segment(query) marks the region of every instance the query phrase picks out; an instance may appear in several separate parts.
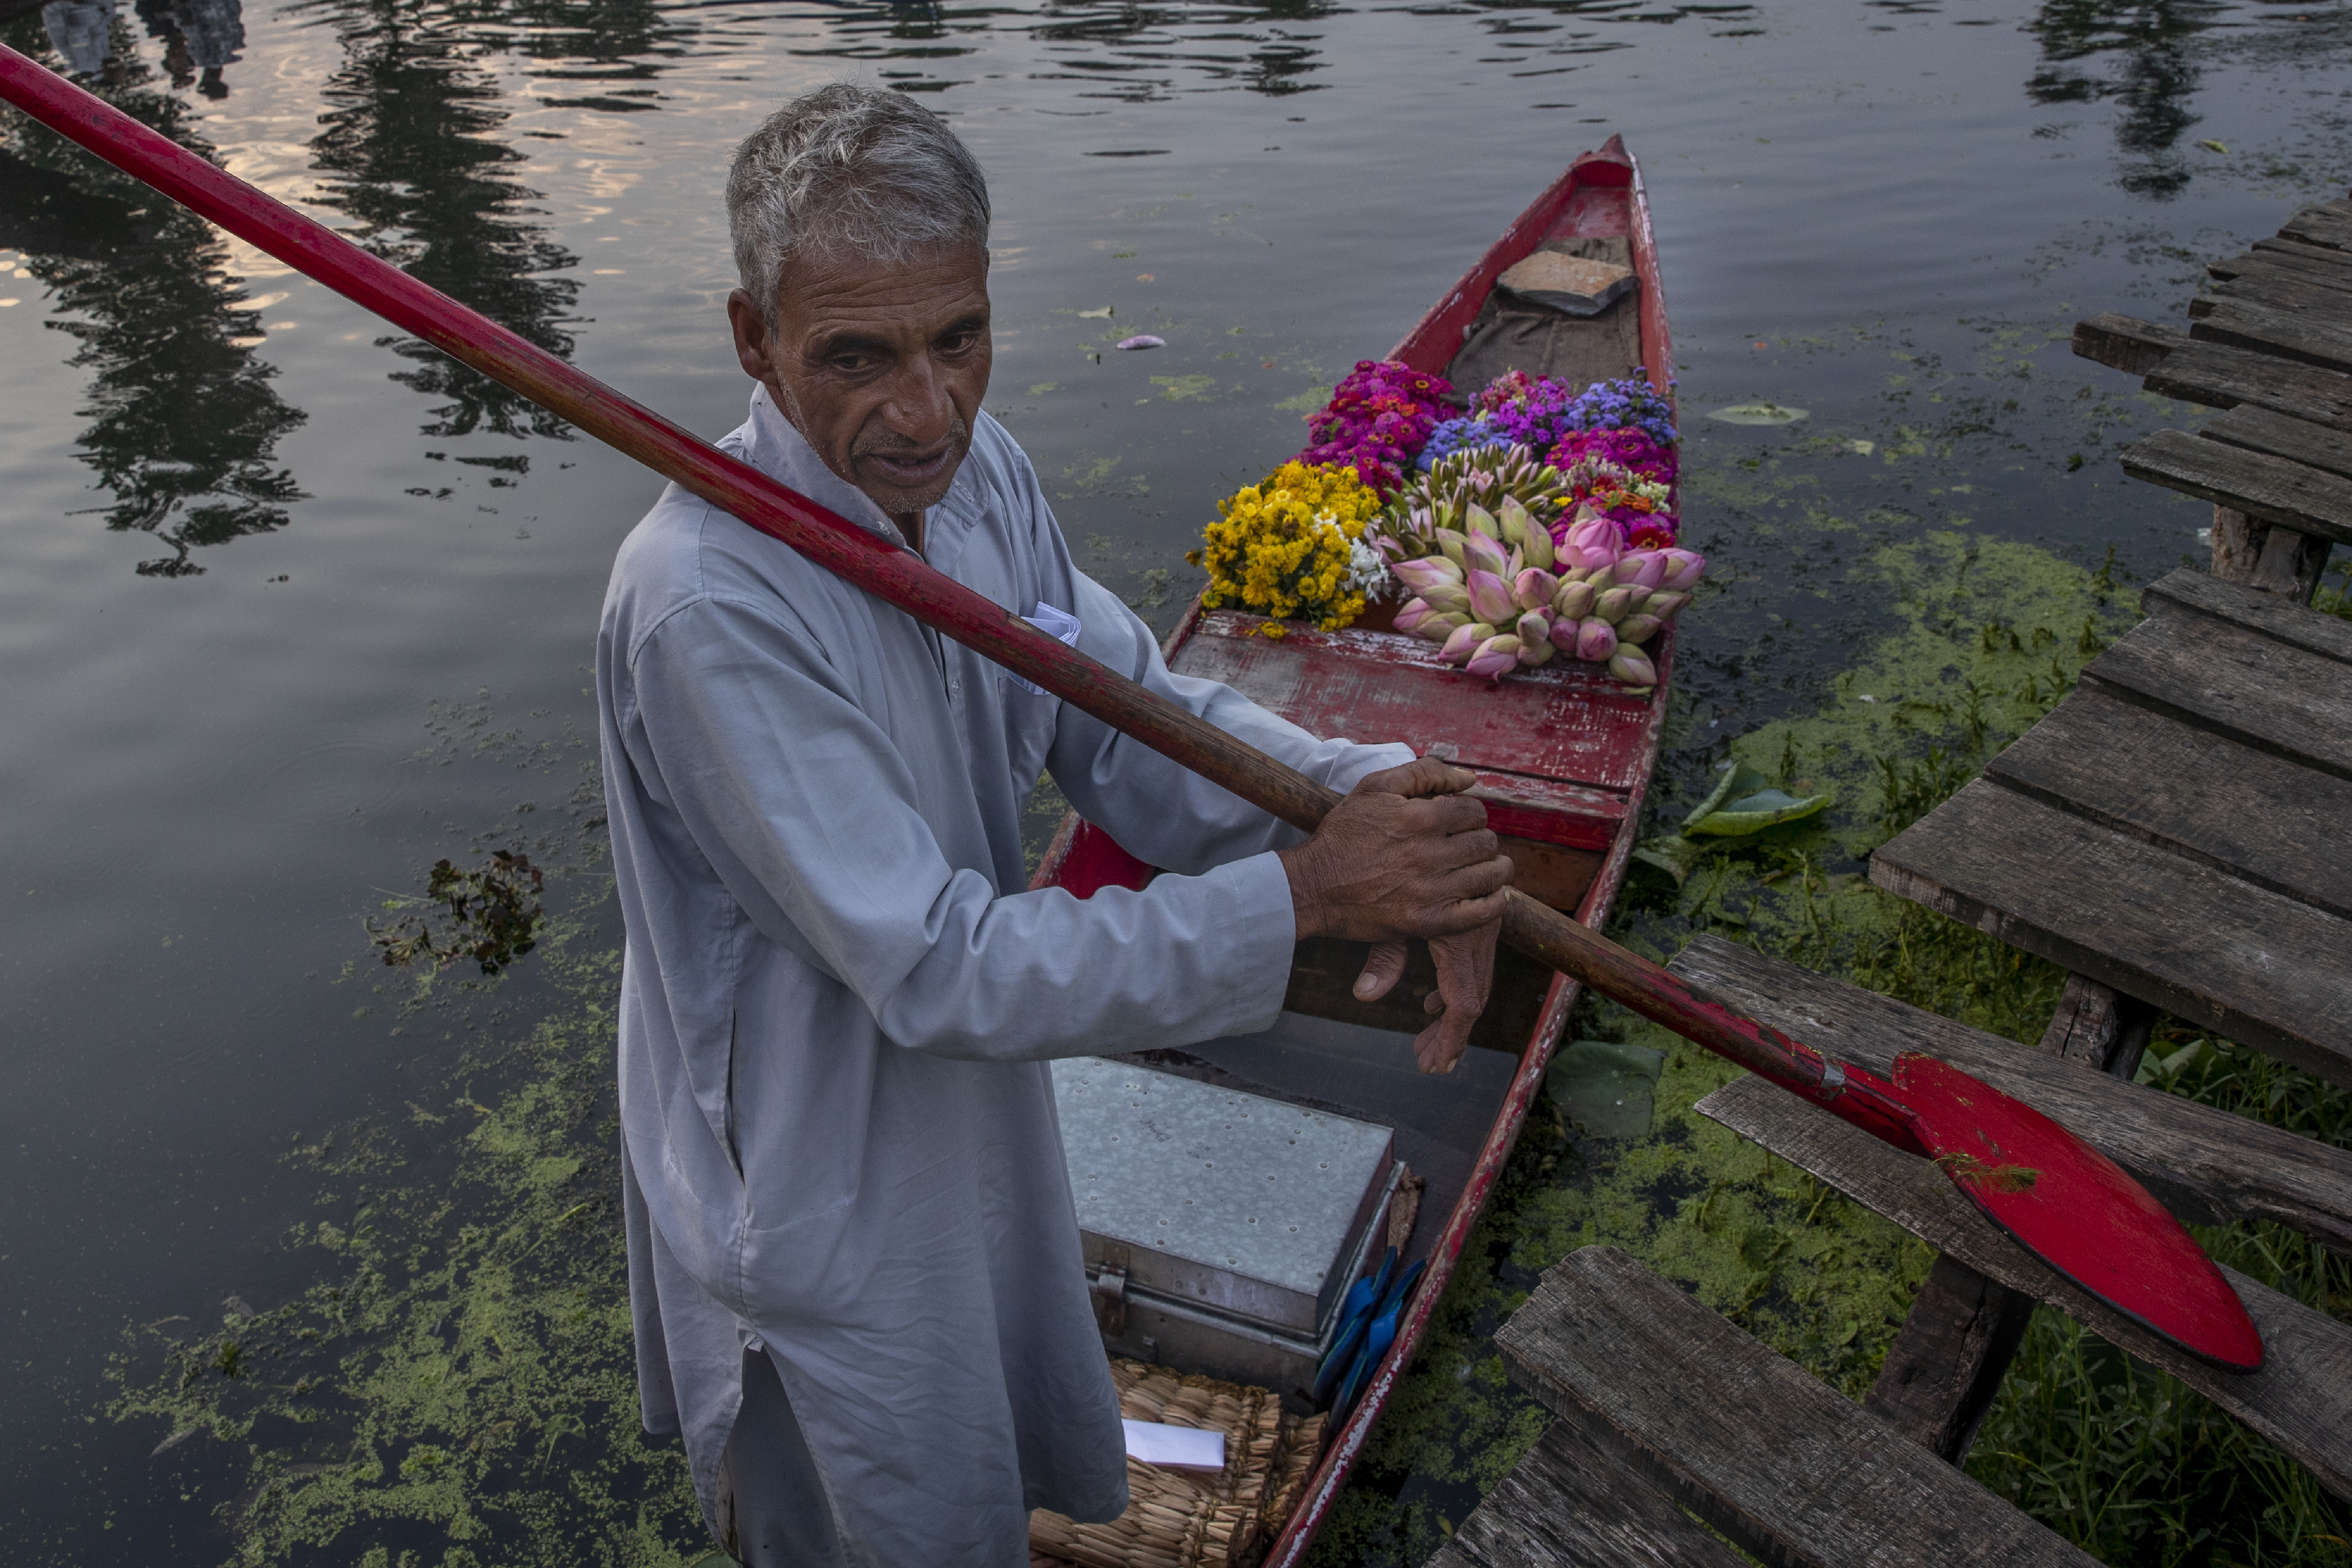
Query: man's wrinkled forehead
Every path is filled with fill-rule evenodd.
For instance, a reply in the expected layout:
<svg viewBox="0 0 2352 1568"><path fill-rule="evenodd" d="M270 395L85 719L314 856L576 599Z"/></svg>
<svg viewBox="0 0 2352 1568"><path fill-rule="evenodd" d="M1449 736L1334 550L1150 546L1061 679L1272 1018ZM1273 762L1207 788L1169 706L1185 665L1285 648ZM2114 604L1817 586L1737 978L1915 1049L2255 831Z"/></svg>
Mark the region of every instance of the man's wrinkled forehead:
<svg viewBox="0 0 2352 1568"><path fill-rule="evenodd" d="M782 269L770 315L775 330L807 350L820 343L879 347L912 331L929 336L959 329L984 329L989 325L988 256L985 246L973 242L939 247L899 261L877 260L843 250L808 252L790 258Z"/></svg>

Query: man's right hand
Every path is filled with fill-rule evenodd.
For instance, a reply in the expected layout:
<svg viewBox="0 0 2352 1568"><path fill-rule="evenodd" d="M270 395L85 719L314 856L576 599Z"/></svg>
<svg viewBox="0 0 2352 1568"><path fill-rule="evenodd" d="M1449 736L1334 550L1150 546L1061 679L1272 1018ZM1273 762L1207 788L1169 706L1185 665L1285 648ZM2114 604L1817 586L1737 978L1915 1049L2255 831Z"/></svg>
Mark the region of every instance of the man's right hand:
<svg viewBox="0 0 2352 1568"><path fill-rule="evenodd" d="M1512 868L1486 820L1484 805L1459 793L1475 784L1475 775L1433 758L1368 775L1334 808L1307 843L1280 854L1291 884L1297 939L1321 934L1372 942L1373 950L1354 991L1360 1000L1377 1000L1403 973L1407 939L1430 940L1439 972L1439 990L1429 1000L1437 1017L1415 1042L1423 1070L1448 1072L1467 1044L1469 1030L1486 1001L1495 946Z"/></svg>

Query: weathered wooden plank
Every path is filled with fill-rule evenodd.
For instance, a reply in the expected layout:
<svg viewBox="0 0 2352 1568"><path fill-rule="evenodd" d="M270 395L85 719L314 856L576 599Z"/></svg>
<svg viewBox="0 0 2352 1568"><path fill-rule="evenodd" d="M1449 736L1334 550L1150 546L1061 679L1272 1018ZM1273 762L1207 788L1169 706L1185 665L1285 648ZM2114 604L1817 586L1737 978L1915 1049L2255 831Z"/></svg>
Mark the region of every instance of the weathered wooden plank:
<svg viewBox="0 0 2352 1568"><path fill-rule="evenodd" d="M2159 430L2125 450L2119 458L2126 475L2236 509L2264 521L2334 540L2352 541L2352 480L2270 454L2201 439L2179 430Z"/></svg>
<svg viewBox="0 0 2352 1568"><path fill-rule="evenodd" d="M2352 1152L2097 1072L1711 936L1701 936L1674 959L1669 968L1710 996L1843 1059L1885 1076L1901 1051L1918 1050L1967 1071L2051 1115L2126 1167L2180 1217L2210 1224L2242 1217L2275 1220L2312 1235L2336 1250L2352 1254Z"/></svg>
<svg viewBox="0 0 2352 1568"><path fill-rule="evenodd" d="M2272 237L2251 241L2250 249L2259 255L2280 257L2325 265L2352 267L2352 255L2337 249L2281 237Z"/></svg>
<svg viewBox="0 0 2352 1568"><path fill-rule="evenodd" d="M2031 1320L2033 1299L1993 1280L1948 1253L1940 1256L1911 1308L1863 1405L1937 1457L1956 1465L1965 1458Z"/></svg>
<svg viewBox="0 0 2352 1568"><path fill-rule="evenodd" d="M2228 734L2246 744L2343 777L2352 777L2352 685L2341 662L2238 625L2159 614L2147 619L2084 668L2081 684L2105 689L2200 727Z"/></svg>
<svg viewBox="0 0 2352 1568"><path fill-rule="evenodd" d="M2332 259L2321 260L2296 254L2258 250L2208 264L2207 274L2220 281L2265 276L2343 291L2352 291L2352 256L2326 253Z"/></svg>
<svg viewBox="0 0 2352 1568"><path fill-rule="evenodd" d="M1554 1267L1496 1338L1511 1375L1544 1404L1604 1443L1621 1444L1635 1467L1731 1539L1768 1562L1839 1568L1979 1564L2087 1565L2094 1560L1787 1361L1613 1247L1586 1247Z"/></svg>
<svg viewBox="0 0 2352 1568"><path fill-rule="evenodd" d="M2285 458L2352 479L2352 434L2258 407L2242 406L2219 413L2197 433L2205 439Z"/></svg>
<svg viewBox="0 0 2352 1568"><path fill-rule="evenodd" d="M2323 424L2352 429L2352 375L2281 361L2263 353L2214 342L2194 342L2166 355L2147 375L2144 384L2148 391L2221 409L2248 403Z"/></svg>
<svg viewBox="0 0 2352 1568"><path fill-rule="evenodd" d="M2190 340L2186 330L2166 324L2150 322L2112 312L2105 312L2076 322L2071 342L2074 353L2132 374L2146 375L2172 351L2187 346Z"/></svg>
<svg viewBox="0 0 2352 1568"><path fill-rule="evenodd" d="M1870 875L1879 885L2210 1029L2339 1083L2352 1085L2352 923L1979 778L1873 855Z"/></svg>
<svg viewBox="0 0 2352 1568"><path fill-rule="evenodd" d="M2235 346L2326 369L2352 370L2352 324L2311 313L2232 300L2220 300L2209 313L2191 322L2191 339Z"/></svg>
<svg viewBox="0 0 2352 1568"><path fill-rule="evenodd" d="M2191 299L2187 310L2192 321L2209 316L2225 301L2278 310L2312 311L2323 315L2352 316L2352 279L2346 279L2344 288L2265 269L2248 273Z"/></svg>
<svg viewBox="0 0 2352 1568"><path fill-rule="evenodd" d="M2217 581L2206 574L2186 567L2174 570L2142 591L2143 606L2151 614L2202 616L2261 633L2269 638L2344 663L2352 664L2352 625L2339 617L2282 603L2276 596Z"/></svg>
<svg viewBox="0 0 2352 1568"><path fill-rule="evenodd" d="M2303 903L2352 921L2352 780L2326 774L2093 689L2080 689L1987 765L1987 776L2042 802L2164 847Z"/></svg>
<svg viewBox="0 0 2352 1568"><path fill-rule="evenodd" d="M1612 1448L1597 1443L1573 1421L1556 1421L1461 1526L1428 1568L1745 1568L1745 1560L1629 1467Z"/></svg>
<svg viewBox="0 0 2352 1568"><path fill-rule="evenodd" d="M2042 1053L2091 1068L2114 1078L2128 1080L2136 1075L2157 1016L2153 1008L2084 974L2071 973L2038 1047Z"/></svg>
<svg viewBox="0 0 2352 1568"><path fill-rule="evenodd" d="M2303 1464L2336 1495L2352 1499L2352 1328L2234 1271L2223 1269L2264 1338L2265 1364L2251 1375L2221 1371L2161 1339L2057 1274L1994 1226L1929 1162L1902 1153L1827 1112L1758 1079L1748 1076L1706 1097L1696 1109L1989 1277L2053 1306L2137 1358L2170 1373Z"/></svg>
<svg viewBox="0 0 2352 1568"><path fill-rule="evenodd" d="M2308 246L2342 252L2352 252L2352 218L2316 205L2298 211L2279 231L2279 237Z"/></svg>

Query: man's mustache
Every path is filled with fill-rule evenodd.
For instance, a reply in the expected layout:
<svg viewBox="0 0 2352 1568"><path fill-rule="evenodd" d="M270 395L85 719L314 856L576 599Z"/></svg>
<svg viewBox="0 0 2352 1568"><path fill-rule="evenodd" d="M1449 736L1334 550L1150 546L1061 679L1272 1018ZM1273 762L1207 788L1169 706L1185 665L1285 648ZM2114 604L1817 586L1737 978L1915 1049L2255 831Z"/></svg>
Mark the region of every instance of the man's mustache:
<svg viewBox="0 0 2352 1568"><path fill-rule="evenodd" d="M884 432L871 437L861 437L852 445L853 460L870 455L928 451L933 449L897 432ZM954 416L947 439L950 448L960 450L969 446L970 428L959 414Z"/></svg>

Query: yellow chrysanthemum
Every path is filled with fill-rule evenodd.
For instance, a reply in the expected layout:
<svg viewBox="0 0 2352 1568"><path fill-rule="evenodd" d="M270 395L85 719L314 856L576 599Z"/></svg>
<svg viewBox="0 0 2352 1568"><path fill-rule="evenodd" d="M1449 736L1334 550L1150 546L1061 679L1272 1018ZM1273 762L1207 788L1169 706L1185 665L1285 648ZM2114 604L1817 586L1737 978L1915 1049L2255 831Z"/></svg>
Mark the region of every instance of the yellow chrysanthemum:
<svg viewBox="0 0 2352 1568"><path fill-rule="evenodd" d="M1220 518L1204 529L1204 547L1187 558L1207 568L1211 579L1202 602L1211 608L1233 604L1269 618L1263 635L1279 638L1285 619L1309 619L1323 630L1338 630L1353 621L1365 606L1364 594L1349 585L1358 540L1381 508L1378 498L1350 467L1312 466L1293 462L1219 504Z"/></svg>

